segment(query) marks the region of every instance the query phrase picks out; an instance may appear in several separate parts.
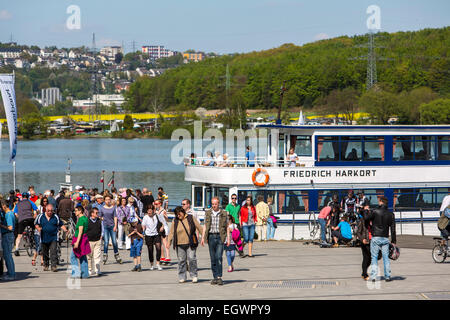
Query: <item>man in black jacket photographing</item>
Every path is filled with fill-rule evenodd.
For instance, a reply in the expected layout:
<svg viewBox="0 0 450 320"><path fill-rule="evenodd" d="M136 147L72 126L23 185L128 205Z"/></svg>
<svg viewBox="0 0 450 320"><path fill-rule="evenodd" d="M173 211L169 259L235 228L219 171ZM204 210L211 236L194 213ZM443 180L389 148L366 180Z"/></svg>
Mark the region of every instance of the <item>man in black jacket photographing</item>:
<svg viewBox="0 0 450 320"><path fill-rule="evenodd" d="M383 259L385 280L388 282L391 281L391 275L389 255L389 229L391 234L391 242L395 244L396 240L395 217L393 213L388 210L388 199L382 196L379 200L379 206L377 209L368 212L364 214L364 220L368 221L372 221L372 234L373 234L370 247L371 253L371 273L370 277L372 281L375 281L378 269L378 259L379 251L381 250Z"/></svg>

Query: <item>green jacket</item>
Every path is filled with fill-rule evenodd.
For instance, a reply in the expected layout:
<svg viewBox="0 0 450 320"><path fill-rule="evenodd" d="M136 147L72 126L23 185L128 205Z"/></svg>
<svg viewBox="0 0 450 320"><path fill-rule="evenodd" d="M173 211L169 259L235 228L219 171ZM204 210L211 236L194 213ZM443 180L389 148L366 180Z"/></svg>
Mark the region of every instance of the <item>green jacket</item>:
<svg viewBox="0 0 450 320"><path fill-rule="evenodd" d="M223 242L224 243L226 239L227 233L227 216L228 214L226 210L220 209L219 220L219 231L222 243ZM208 242L209 230L210 232L212 216L211 218L212 213L212 209L211 208L205 211L205 242Z"/></svg>

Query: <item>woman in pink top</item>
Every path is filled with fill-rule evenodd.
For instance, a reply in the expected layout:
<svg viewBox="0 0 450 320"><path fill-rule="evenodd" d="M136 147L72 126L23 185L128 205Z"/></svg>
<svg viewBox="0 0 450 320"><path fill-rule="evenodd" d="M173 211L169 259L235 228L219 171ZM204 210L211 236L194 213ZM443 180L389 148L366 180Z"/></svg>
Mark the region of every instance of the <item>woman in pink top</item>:
<svg viewBox="0 0 450 320"><path fill-rule="evenodd" d="M327 223L329 219L331 211L331 206L325 206L320 212L318 217L318 221L320 225L321 229L321 238L322 244L326 245L327 244L326 237L326 229Z"/></svg>

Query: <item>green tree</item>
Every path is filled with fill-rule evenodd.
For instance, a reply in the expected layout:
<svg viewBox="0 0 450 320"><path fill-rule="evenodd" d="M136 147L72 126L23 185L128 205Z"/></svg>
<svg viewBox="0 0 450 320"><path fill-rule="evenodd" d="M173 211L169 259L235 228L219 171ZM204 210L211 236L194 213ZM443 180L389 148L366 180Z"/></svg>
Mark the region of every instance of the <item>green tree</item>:
<svg viewBox="0 0 450 320"><path fill-rule="evenodd" d="M33 113L39 113L39 110L35 103L34 105L33 100L27 99L20 101L21 103L19 104L19 100L17 105L18 107L18 117L21 118L28 114Z"/></svg>
<svg viewBox="0 0 450 320"><path fill-rule="evenodd" d="M123 123L123 129L128 132L133 130L133 126L134 126L133 120L131 116L132 115L126 114L128 115L125 115Z"/></svg>
<svg viewBox="0 0 450 320"><path fill-rule="evenodd" d="M401 124L420 124L420 117L419 106L422 104L427 103L434 100L438 98L438 94L434 92L429 88L425 87L420 87L407 92L401 92L399 96L399 112L398 110L399 122Z"/></svg>
<svg viewBox="0 0 450 320"><path fill-rule="evenodd" d="M424 124L450 124L450 99L440 98L442 99L437 99L429 103L423 104L419 107L421 123Z"/></svg>
<svg viewBox="0 0 450 320"><path fill-rule="evenodd" d="M47 127L46 122L43 118L37 111L33 113L29 113L25 115L22 119L20 123L20 131L24 138L25 139L30 139L37 134L42 134L46 136L47 132Z"/></svg>
<svg viewBox="0 0 450 320"><path fill-rule="evenodd" d="M388 120L392 117L398 114L398 106L399 104L397 96L393 93L388 91L382 90L379 86L375 86L370 90L366 92L361 96L359 100L359 104L366 112L370 114L372 121L377 124L388 124Z"/></svg>

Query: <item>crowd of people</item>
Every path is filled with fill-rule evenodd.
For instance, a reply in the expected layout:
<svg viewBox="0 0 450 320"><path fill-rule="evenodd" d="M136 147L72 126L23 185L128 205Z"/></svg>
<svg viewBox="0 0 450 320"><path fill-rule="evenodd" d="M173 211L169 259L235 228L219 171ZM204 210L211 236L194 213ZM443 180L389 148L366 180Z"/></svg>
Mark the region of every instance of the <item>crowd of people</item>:
<svg viewBox="0 0 450 320"><path fill-rule="evenodd" d="M391 281L390 259L394 257L390 250L398 250L396 243L396 236L395 217L393 213L388 210L388 199L383 196L378 198L378 208L371 210L369 201L362 190L356 197L353 190L349 190L347 195L340 201L337 194L333 195L332 199L319 213L318 219L321 229L321 247L327 247L331 244L327 242L326 233L328 227L331 232L332 246L337 247L341 244L350 245L354 238L354 234L359 242L362 253L362 278L367 281L370 280L375 281L378 273L378 263L380 250L383 259L384 271L384 276L386 281ZM371 274L369 275L368 270L371 265Z"/></svg>
<svg viewBox="0 0 450 320"><path fill-rule="evenodd" d="M229 272L233 272L236 252L242 257L254 258L253 243L256 237L259 241L274 239L277 220L272 211L272 199L268 198L266 203L262 195L257 197L257 204L253 204L253 199L250 195L239 205L236 193L230 196L231 201L225 208L221 208L219 197L214 197L205 213L203 226L187 198L173 210L174 216L169 228L168 196L160 186L156 197L146 188L133 190L124 188L99 191L76 186L74 193L64 189L57 194L52 189L37 195L32 185L27 192L22 193L18 190L12 190L7 197L0 199L1 211L0 227L3 256L0 262L0 274L6 265L7 274L2 280L15 280L14 256L20 256L19 250L24 232L31 229L34 235L35 249L31 264L35 266L39 256L44 271L58 272L58 243L65 239L71 239L70 254L71 274L73 278L85 278L102 275L100 266L107 263L110 241L112 245L115 262L121 264L122 258L119 250L129 250L129 255L133 260L133 272L142 272L141 256L144 243L147 247L150 270L164 270L163 266L171 263L170 245L177 254L178 266L178 279L180 283L186 282L188 272L194 284L198 281L198 273L196 252L198 245L208 246L211 263L212 285L222 285L224 250ZM362 192L357 197L351 189L341 202L336 194L319 213L322 246L327 246L326 231L330 228L333 246L351 243L354 234L360 242L362 253L362 279L375 280L377 274L378 260L383 257L385 280L391 281L390 258L397 253L394 214L388 210L388 200L384 197L378 197L379 206L375 209L369 208L369 202ZM450 195L443 200L447 203L442 216L450 215ZM446 228L440 231L447 237L450 225L447 218ZM369 277L368 270L371 264L373 269ZM248 253L243 254L246 246Z"/></svg>
<svg viewBox="0 0 450 320"><path fill-rule="evenodd" d="M209 247L213 280L211 284L223 285L222 274L222 258L224 251L228 264L228 272L233 272L236 252L242 257L254 257L252 250L255 231L259 240L273 239L276 226L276 219L271 210L271 199L265 204L263 197L258 197L258 204L253 205L253 199L248 197L242 207L238 204L236 194L231 195L231 201L226 208L220 208L219 197L212 198L210 210L206 210L204 224L201 224L197 214L192 210L190 199L184 199L181 204L175 208L173 222L169 225L168 204L168 196L160 186L156 198L147 188L133 190L129 189L106 189L102 191L77 186L74 192L63 190L56 194L53 190L47 190L42 194L37 194L31 185L27 191L12 190L7 197L1 199L1 228L3 256L1 263L1 274L6 264L7 274L3 280L14 280L16 275L15 271L14 256L20 256L22 238L27 229L33 232L35 245L31 263L34 267L40 263L44 271L58 272L58 244L71 238L70 249L71 274L73 278L85 278L102 275L101 265L107 263L111 242L115 263L122 263L121 250L128 250L134 264L132 272L142 272L141 254L144 243L147 247L150 270L164 270L163 266L171 263L170 250L171 244L178 257L178 275L180 283L185 282L189 273L194 283L198 281L196 250L199 244ZM248 255L244 254L244 245L248 246Z"/></svg>

